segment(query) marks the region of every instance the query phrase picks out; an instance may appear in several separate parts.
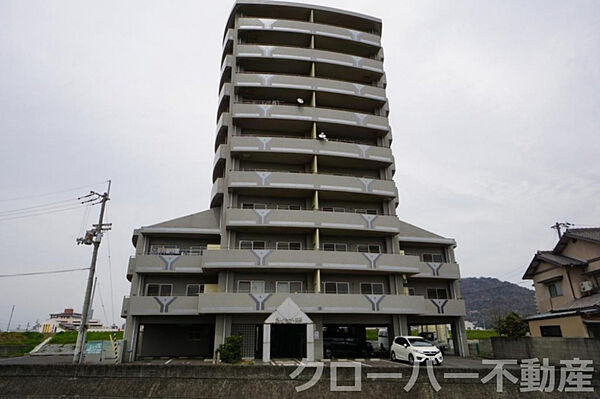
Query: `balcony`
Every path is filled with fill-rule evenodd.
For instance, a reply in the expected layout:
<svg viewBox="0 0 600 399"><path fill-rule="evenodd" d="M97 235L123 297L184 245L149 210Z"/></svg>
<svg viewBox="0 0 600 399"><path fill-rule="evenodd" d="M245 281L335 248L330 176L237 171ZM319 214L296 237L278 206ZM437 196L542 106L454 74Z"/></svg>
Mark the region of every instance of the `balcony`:
<svg viewBox="0 0 600 399"><path fill-rule="evenodd" d="M349 127L356 129L360 129L363 133L370 132L374 134L385 135L390 129L387 117L354 112L323 108L319 108L304 106L284 105L262 104L242 104L238 103L233 105L232 117L241 120L250 118L254 123L246 123L250 128L254 125L259 126L265 122L258 120L280 120L305 122L312 123L312 122L338 125L342 125L346 130ZM244 126L243 120L237 123Z"/></svg>
<svg viewBox="0 0 600 399"><path fill-rule="evenodd" d="M446 279L450 279L455 280L460 278L459 267L457 263L446 263L424 262L419 262L420 273L411 277L418 278L427 278Z"/></svg>
<svg viewBox="0 0 600 399"><path fill-rule="evenodd" d="M317 107L328 107L369 113L374 109L383 107L387 101L385 89L378 87L329 79L301 76L254 73L237 73L234 78L234 84L239 93L244 97L269 99L280 98L290 98L294 103L296 98L301 97L308 100L312 91L316 92L316 101Z"/></svg>
<svg viewBox="0 0 600 399"><path fill-rule="evenodd" d="M316 269L331 270L346 270L378 272L382 271L409 274L415 274L419 272L419 257L396 254L363 253L353 252L338 252L314 250L302 250L304 251L266 249L262 250L243 250L233 249L231 250L208 250L204 252L202 266L203 270L216 270L233 268L238 269L280 269L288 271L293 270L312 270Z"/></svg>
<svg viewBox="0 0 600 399"><path fill-rule="evenodd" d="M210 207L212 208L220 205L222 202L223 197L224 193L224 183L223 178L217 178L213 185L211 192L211 200Z"/></svg>
<svg viewBox="0 0 600 399"><path fill-rule="evenodd" d="M240 18L238 24L238 30L252 30L282 32L288 32L320 36L351 41L370 46L380 47L380 37L374 34L336 26L299 21L278 19L254 18Z"/></svg>
<svg viewBox="0 0 600 399"><path fill-rule="evenodd" d="M198 255L137 255L129 258L128 275L135 273L202 273L201 262L202 264L202 256Z"/></svg>
<svg viewBox="0 0 600 399"><path fill-rule="evenodd" d="M232 136L231 141L231 153L255 153L268 155L272 162L276 162L290 156L287 154L303 154L309 157L316 155L323 157L340 158L346 158L345 162L348 166L348 161L355 163L355 167L375 168L384 167L394 163L394 159L390 148L335 141L325 141L313 139L304 139L283 137L266 137Z"/></svg>
<svg viewBox="0 0 600 399"><path fill-rule="evenodd" d="M229 112L223 112L220 116L217 122L215 141L214 149L217 150L219 145L226 143L227 139L227 132L231 124L231 116Z"/></svg>
<svg viewBox="0 0 600 399"><path fill-rule="evenodd" d="M219 177L223 177L224 170L226 162L227 148L227 144L221 144L215 153L213 161L213 174L212 178L213 184Z"/></svg>
<svg viewBox="0 0 600 399"><path fill-rule="evenodd" d="M341 80L358 81L370 84L380 79L384 75L383 62L374 59L328 51L299 47L292 47L265 45L238 45L236 56L246 70L261 71L273 71L272 67L281 72L292 70L296 72L306 71L306 67L300 68L301 64L316 63L316 76L329 77ZM255 62L260 59L265 62Z"/></svg>
<svg viewBox="0 0 600 399"><path fill-rule="evenodd" d="M228 175L228 187L235 190L254 192L258 190L273 190L284 189L288 191L292 190L316 190L333 193L338 193L340 199L353 200L352 196L340 193L350 193L355 196L375 196L387 198L394 198L397 194L395 185L392 180L379 180L368 178L320 174L261 171L230 171Z"/></svg>
<svg viewBox="0 0 600 399"><path fill-rule="evenodd" d="M464 300L460 299L425 299L425 305L423 310L422 315L431 316L466 316L466 309Z"/></svg>
<svg viewBox="0 0 600 399"><path fill-rule="evenodd" d="M360 213L328 212L313 210L287 210L265 209L249 209L229 208L226 213L226 223L229 228L245 228L249 227L266 229L273 228L294 228L309 229L320 228L322 232L340 233L344 234L350 231L358 231L362 234L385 236L399 233L401 225L399 219L395 216L359 214Z"/></svg>
<svg viewBox="0 0 600 399"><path fill-rule="evenodd" d="M152 315L156 316L167 315L198 315L198 296L132 296L124 300L122 314L134 316L147 316Z"/></svg>

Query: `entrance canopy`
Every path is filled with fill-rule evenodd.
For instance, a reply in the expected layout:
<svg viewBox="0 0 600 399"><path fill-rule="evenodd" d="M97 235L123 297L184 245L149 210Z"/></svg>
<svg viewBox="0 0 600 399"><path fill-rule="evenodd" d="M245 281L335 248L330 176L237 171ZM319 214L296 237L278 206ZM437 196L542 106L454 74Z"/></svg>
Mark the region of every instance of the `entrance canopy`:
<svg viewBox="0 0 600 399"><path fill-rule="evenodd" d="M287 297L284 301L264 322L266 324L313 324L312 320L306 315L290 297Z"/></svg>

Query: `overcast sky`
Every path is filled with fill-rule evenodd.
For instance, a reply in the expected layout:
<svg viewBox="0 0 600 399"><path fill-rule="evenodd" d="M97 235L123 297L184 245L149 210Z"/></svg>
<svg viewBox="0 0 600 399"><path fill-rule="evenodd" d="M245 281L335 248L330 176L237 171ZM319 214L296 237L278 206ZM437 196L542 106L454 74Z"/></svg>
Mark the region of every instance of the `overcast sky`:
<svg viewBox="0 0 600 399"><path fill-rule="evenodd" d="M94 207L86 221L82 209L28 218L8 219L6 211L74 198L92 189L102 190L104 179L114 180L107 219L115 228L102 243L98 265L99 291L94 304L96 318L121 324L119 307L130 286L125 277L133 229L206 209L209 203L222 34L232 1L52 1L0 0L0 274L88 267L92 248L75 244L75 239L97 219L98 209ZM556 221L600 226L600 1L350 1L323 1L319 4L375 15L383 19L383 40L397 171L395 178L401 198L398 214L404 220L458 241L457 255L463 276L494 276L517 283L536 249L552 248L557 234L548 227ZM46 319L48 314L71 306L80 312L87 272L0 279L0 329L5 329L12 304L16 305L13 326ZM109 269L108 248L111 252L113 299Z"/></svg>

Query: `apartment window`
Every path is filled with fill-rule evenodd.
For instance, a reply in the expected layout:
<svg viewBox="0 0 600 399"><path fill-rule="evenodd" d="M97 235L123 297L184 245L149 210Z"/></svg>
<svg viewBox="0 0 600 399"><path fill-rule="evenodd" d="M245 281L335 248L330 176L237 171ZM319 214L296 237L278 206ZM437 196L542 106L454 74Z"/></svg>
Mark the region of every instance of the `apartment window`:
<svg viewBox="0 0 600 399"><path fill-rule="evenodd" d="M264 293L265 291L265 282L263 281L259 281L255 280L253 281L238 281L238 292L253 293Z"/></svg>
<svg viewBox="0 0 600 399"><path fill-rule="evenodd" d="M427 298L434 299L448 299L447 290L445 289L427 289Z"/></svg>
<svg viewBox="0 0 600 399"><path fill-rule="evenodd" d="M204 293L204 284L188 284L186 290L186 295L189 296L196 296L202 293Z"/></svg>
<svg viewBox="0 0 600 399"><path fill-rule="evenodd" d="M348 294L349 292L349 283L347 282L324 282L323 285L323 291L327 294Z"/></svg>
<svg viewBox="0 0 600 399"><path fill-rule="evenodd" d="M342 213L346 211L345 208L341 207L322 207L321 210L327 212L342 212Z"/></svg>
<svg viewBox="0 0 600 399"><path fill-rule="evenodd" d="M415 291L415 289L411 287L407 287L408 289L408 295L413 296L417 295L416 294Z"/></svg>
<svg viewBox="0 0 600 399"><path fill-rule="evenodd" d="M365 214L376 215L378 214L378 211L375 209L355 209L355 213Z"/></svg>
<svg viewBox="0 0 600 399"><path fill-rule="evenodd" d="M151 284L147 284L146 289L146 295L149 296L171 296L172 294L172 284L167 284L153 283Z"/></svg>
<svg viewBox="0 0 600 399"><path fill-rule="evenodd" d="M277 205L277 209L282 210L301 210L301 207L298 205Z"/></svg>
<svg viewBox="0 0 600 399"><path fill-rule="evenodd" d="M357 252L368 253L381 253L381 250L380 245L376 244L361 244L357 245Z"/></svg>
<svg viewBox="0 0 600 399"><path fill-rule="evenodd" d="M279 250L301 250L302 246L300 242L277 242L276 245L276 249Z"/></svg>
<svg viewBox="0 0 600 399"><path fill-rule="evenodd" d="M343 251L343 252L347 251L347 244L343 243L324 243L323 246L323 250L326 251Z"/></svg>
<svg viewBox="0 0 600 399"><path fill-rule="evenodd" d="M562 281L557 281L550 283L546 286L548 286L549 293L552 298L561 296L563 295L562 288Z"/></svg>
<svg viewBox="0 0 600 399"><path fill-rule="evenodd" d="M267 205L266 204L254 203L242 203L242 209L266 209L267 207Z"/></svg>
<svg viewBox="0 0 600 399"><path fill-rule="evenodd" d="M180 253L180 248L176 245L151 245L150 248L150 254L155 255L179 255Z"/></svg>
<svg viewBox="0 0 600 399"><path fill-rule="evenodd" d="M551 325L547 326L540 326L540 332L542 337L562 337L562 333L561 328L559 325Z"/></svg>
<svg viewBox="0 0 600 399"><path fill-rule="evenodd" d="M436 262L440 263L443 262L443 258L441 254L422 254L422 261L425 262Z"/></svg>
<svg viewBox="0 0 600 399"><path fill-rule="evenodd" d="M360 284L361 294L383 294L384 288L384 287L383 283L362 283Z"/></svg>
<svg viewBox="0 0 600 399"><path fill-rule="evenodd" d="M188 250L183 251L182 254L189 255L201 255L203 250L207 248L204 246L190 246Z"/></svg>
<svg viewBox="0 0 600 399"><path fill-rule="evenodd" d="M281 293L301 293L302 291L302 282L300 281L277 281L276 284L276 292Z"/></svg>
<svg viewBox="0 0 600 399"><path fill-rule="evenodd" d="M241 240L239 243L239 249L265 249L266 245L264 241L257 241Z"/></svg>

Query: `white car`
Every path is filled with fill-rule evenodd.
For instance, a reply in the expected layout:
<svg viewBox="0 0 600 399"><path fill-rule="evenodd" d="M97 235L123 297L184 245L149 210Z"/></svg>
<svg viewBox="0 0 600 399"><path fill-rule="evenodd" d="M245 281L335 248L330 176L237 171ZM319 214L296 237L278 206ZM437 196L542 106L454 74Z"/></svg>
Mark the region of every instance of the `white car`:
<svg viewBox="0 0 600 399"><path fill-rule="evenodd" d="M441 364L443 361L443 353L432 343L419 336L400 336L395 337L390 349L391 361L402 360L408 361L411 365L415 362L423 362L430 360L435 364Z"/></svg>

